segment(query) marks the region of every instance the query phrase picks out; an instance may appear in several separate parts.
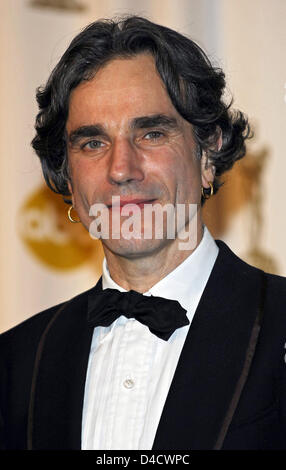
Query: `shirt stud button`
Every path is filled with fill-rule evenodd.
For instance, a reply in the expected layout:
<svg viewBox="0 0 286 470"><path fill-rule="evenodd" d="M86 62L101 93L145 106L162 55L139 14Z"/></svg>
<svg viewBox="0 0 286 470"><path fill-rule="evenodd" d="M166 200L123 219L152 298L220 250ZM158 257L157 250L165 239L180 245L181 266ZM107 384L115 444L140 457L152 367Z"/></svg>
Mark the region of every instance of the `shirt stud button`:
<svg viewBox="0 0 286 470"><path fill-rule="evenodd" d="M132 389L134 386L135 385L133 380L129 379L126 379L123 383L124 387L128 389Z"/></svg>

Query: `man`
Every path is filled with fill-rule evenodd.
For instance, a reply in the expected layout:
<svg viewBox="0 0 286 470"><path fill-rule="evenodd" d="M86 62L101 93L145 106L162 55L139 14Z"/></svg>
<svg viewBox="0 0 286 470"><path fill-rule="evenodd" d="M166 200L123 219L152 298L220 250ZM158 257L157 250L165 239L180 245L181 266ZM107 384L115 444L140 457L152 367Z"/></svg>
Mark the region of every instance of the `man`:
<svg viewBox="0 0 286 470"><path fill-rule="evenodd" d="M201 206L219 187L221 174L245 154L245 141L250 133L246 117L240 112L232 112L222 99L225 84L223 72L214 68L196 44L176 32L138 17L131 17L118 21L94 22L74 39L53 72L46 86L38 91L39 112L33 146L41 160L45 178L50 187L71 202L82 224L91 231L98 207L104 207L107 218L96 229L101 235L105 255L102 278L94 288L62 304L40 313L1 336L1 446L9 449L285 449L286 391L285 356L285 280L262 272L238 259L224 243L214 241L202 221ZM148 221L145 215L155 207L174 207L175 232L170 237L167 213L161 219L161 236L156 236L153 216ZM130 212L139 216L130 229L122 232ZM183 219L179 217L179 207L184 207Z"/></svg>

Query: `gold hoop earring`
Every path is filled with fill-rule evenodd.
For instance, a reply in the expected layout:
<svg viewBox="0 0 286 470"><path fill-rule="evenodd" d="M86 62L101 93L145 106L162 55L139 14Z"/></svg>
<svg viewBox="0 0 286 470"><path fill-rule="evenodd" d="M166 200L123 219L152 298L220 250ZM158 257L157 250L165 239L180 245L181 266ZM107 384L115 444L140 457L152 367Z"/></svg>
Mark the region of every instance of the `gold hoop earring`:
<svg viewBox="0 0 286 470"><path fill-rule="evenodd" d="M204 199L208 199L212 196L214 192L213 188L213 184L210 182L208 182L210 187L210 188L204 188L202 185L201 190L202 196ZM205 190L209 191L208 190L210 189L210 193L206 193Z"/></svg>
<svg viewBox="0 0 286 470"><path fill-rule="evenodd" d="M72 218L71 213L71 212L74 208L73 205L71 205L68 210L68 220L69 218L70 222L75 223L79 223L80 221L81 220L76 220Z"/></svg>

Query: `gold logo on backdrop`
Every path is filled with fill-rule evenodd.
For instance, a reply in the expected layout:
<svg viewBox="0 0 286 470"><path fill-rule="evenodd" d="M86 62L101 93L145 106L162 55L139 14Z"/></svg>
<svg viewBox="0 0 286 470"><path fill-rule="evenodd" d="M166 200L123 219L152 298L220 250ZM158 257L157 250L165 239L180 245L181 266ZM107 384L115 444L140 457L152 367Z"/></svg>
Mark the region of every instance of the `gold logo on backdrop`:
<svg viewBox="0 0 286 470"><path fill-rule="evenodd" d="M87 230L80 224L71 224L67 217L67 212L68 206L64 202L59 195L53 193L47 188L41 187L29 196L20 209L17 219L18 225L18 231L22 240L29 251L41 262L51 268L62 270L69 270L77 268L86 263L91 263L100 272L103 256L103 252L101 244L98 240L91 239Z"/></svg>
<svg viewBox="0 0 286 470"><path fill-rule="evenodd" d="M30 6L35 7L43 7L57 9L74 12L78 12L82 11L86 9L86 5L84 5L81 1L77 0L30 0Z"/></svg>

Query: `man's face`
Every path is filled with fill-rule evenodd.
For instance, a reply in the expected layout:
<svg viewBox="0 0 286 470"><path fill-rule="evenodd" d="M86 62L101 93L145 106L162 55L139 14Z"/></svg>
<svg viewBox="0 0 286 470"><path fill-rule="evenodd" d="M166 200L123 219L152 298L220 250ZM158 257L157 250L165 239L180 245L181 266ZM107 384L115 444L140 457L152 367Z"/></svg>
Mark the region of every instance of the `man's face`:
<svg viewBox="0 0 286 470"><path fill-rule="evenodd" d="M110 207L113 196L120 196L122 203L138 203L143 212L144 204L196 204L200 206L202 180L206 184L207 179L212 179L211 170L207 170L197 156L197 147L194 139L191 125L181 117L173 106L155 66L153 57L147 54L142 54L130 59L115 59L100 69L90 81L82 82L72 93L70 98L69 113L66 127L68 139L68 156L71 179L70 189L74 206L87 230L94 219L89 213L91 206L96 203L102 203ZM103 240L104 247L121 256L143 256L152 253L175 240L167 240L166 233L162 239L127 239ZM121 225L126 217L121 215ZM197 219L201 224L199 210Z"/></svg>

